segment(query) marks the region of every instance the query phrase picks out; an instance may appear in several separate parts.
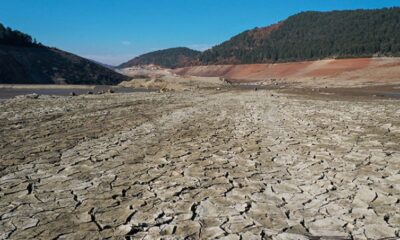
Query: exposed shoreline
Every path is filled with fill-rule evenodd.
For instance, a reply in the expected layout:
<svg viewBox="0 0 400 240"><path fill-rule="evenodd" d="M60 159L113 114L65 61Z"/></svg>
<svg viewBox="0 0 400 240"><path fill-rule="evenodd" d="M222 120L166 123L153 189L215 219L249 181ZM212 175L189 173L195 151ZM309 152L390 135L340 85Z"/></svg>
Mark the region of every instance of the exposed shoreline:
<svg viewBox="0 0 400 240"><path fill-rule="evenodd" d="M47 89L93 89L97 86L95 85L76 85L70 84L72 85L67 84L63 85L53 84L0 84L0 89Z"/></svg>

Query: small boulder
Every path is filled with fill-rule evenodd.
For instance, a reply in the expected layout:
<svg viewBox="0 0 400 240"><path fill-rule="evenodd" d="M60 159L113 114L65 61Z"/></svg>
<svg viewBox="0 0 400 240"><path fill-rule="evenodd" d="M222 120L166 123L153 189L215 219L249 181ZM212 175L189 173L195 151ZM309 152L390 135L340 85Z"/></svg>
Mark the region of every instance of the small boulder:
<svg viewBox="0 0 400 240"><path fill-rule="evenodd" d="M39 98L39 94L35 93L31 93L33 94L29 94L25 95L26 98L31 99L38 99Z"/></svg>

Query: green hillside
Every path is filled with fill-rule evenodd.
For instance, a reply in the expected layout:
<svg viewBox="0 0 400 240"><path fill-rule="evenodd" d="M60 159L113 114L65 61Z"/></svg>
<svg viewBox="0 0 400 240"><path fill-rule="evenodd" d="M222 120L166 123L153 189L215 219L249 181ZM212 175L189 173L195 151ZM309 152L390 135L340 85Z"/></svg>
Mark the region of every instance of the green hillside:
<svg viewBox="0 0 400 240"><path fill-rule="evenodd" d="M366 57L375 55L386 56L400 56L400 8L389 8L391 9L342 11L324 12L305 12L297 14L269 28L258 28L241 33L233 38L202 53L199 58L201 64L248 63L257 63L280 62L307 60L336 57Z"/></svg>
<svg viewBox="0 0 400 240"><path fill-rule="evenodd" d="M199 51L198 51L183 47L179 47L177 48L173 48L162 50L152 52L144 54L133 59L127 62L120 65L119 68L123 68L141 65L148 65L152 64L168 68L173 68L185 66L192 64L196 61L200 53Z"/></svg>

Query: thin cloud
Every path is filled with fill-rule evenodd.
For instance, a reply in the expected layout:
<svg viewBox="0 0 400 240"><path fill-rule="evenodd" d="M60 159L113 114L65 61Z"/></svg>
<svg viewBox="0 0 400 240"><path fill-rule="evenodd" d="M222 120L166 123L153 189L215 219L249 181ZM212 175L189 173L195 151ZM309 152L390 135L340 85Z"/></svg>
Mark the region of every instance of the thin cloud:
<svg viewBox="0 0 400 240"><path fill-rule="evenodd" d="M131 42L129 41L122 41L121 44L126 46L131 45Z"/></svg>
<svg viewBox="0 0 400 240"><path fill-rule="evenodd" d="M101 63L103 63L111 65L116 66L124 62L125 62L133 57L133 55L127 55L129 54L123 55L95 55L89 54L87 55L81 55L84 57L88 59L91 59Z"/></svg>
<svg viewBox="0 0 400 240"><path fill-rule="evenodd" d="M189 45L188 48L189 48L200 51L204 51L211 48L214 45L208 44L191 44L193 45Z"/></svg>

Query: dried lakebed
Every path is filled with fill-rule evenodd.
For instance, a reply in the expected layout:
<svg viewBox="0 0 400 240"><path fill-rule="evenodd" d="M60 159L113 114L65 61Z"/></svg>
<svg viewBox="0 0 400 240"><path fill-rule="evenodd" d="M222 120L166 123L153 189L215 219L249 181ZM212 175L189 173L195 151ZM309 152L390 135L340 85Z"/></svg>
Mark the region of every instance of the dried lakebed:
<svg viewBox="0 0 400 240"><path fill-rule="evenodd" d="M94 239L105 238L148 239L374 239L400 237L400 102L391 100L355 101L310 100L305 98L262 91L215 92L214 91L173 93L138 93L48 97L11 99L0 103L0 234L0 238L23 239Z"/></svg>

